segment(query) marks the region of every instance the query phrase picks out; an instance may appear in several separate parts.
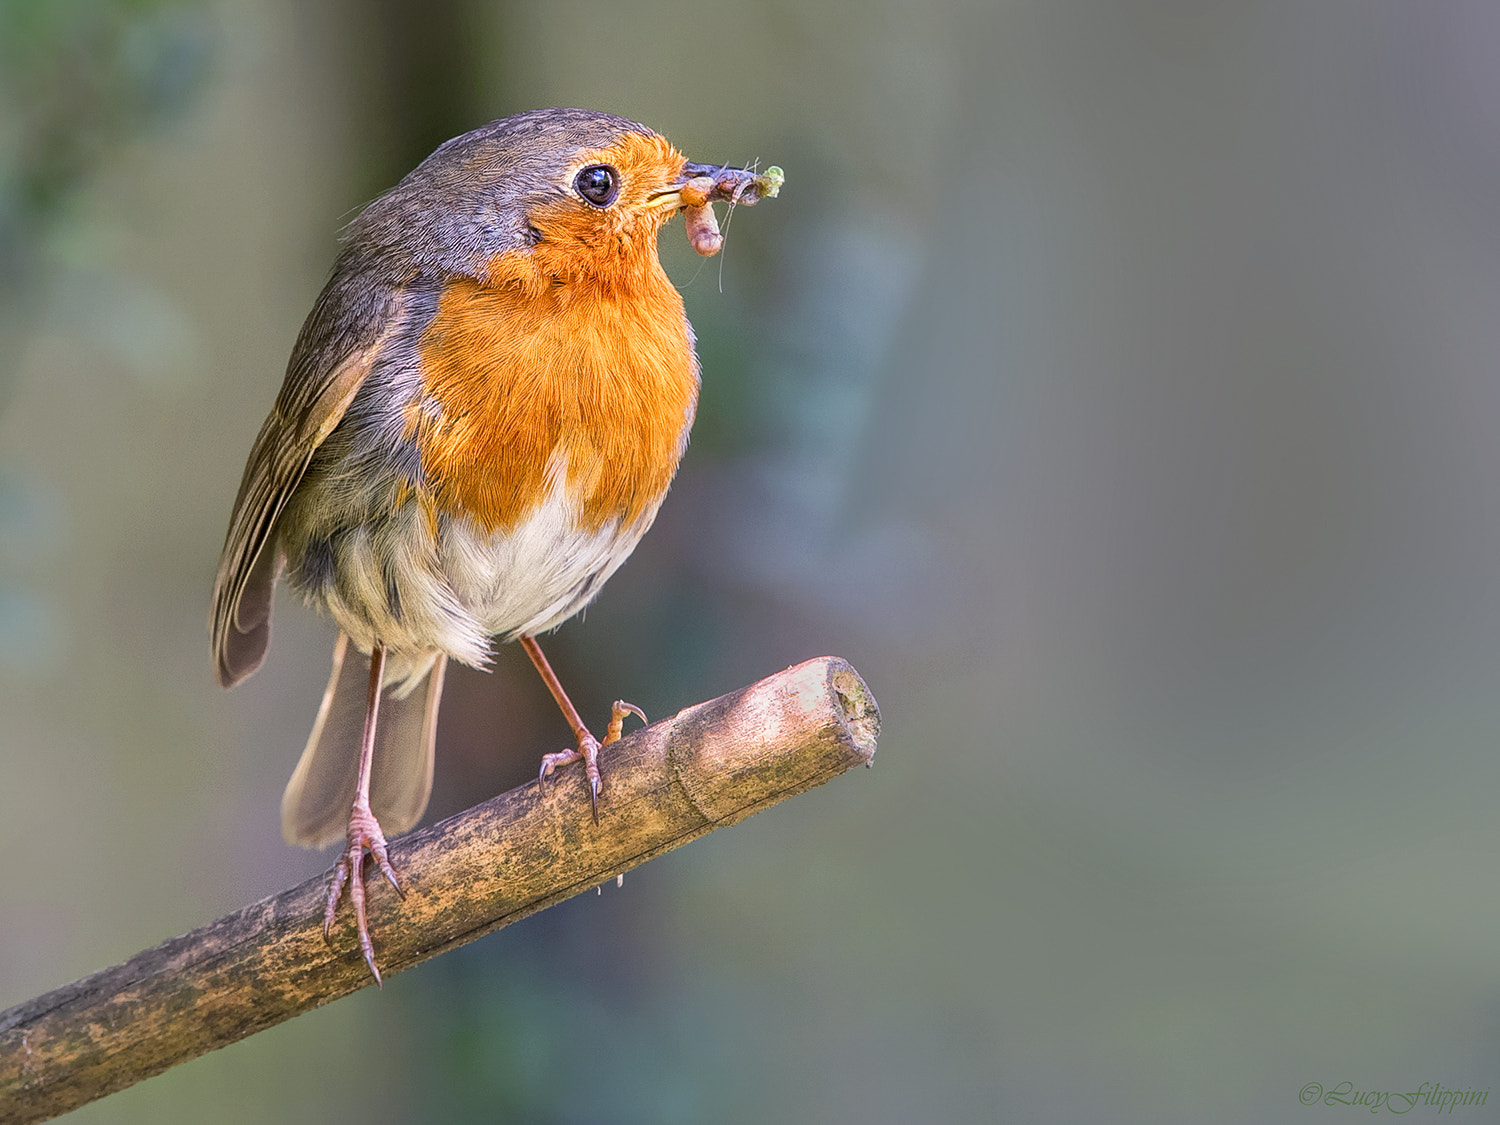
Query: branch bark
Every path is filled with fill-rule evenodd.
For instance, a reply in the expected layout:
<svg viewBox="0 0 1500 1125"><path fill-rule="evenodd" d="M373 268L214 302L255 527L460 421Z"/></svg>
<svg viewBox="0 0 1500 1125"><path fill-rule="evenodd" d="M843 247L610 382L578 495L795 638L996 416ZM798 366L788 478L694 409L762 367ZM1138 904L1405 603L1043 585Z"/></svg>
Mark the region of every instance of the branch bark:
<svg viewBox="0 0 1500 1125"><path fill-rule="evenodd" d="M840 659L820 657L638 731L604 749L600 825L592 824L585 788L572 768L552 780L544 793L531 783L393 842L390 854L408 893L403 902L380 880L369 880L371 927L383 973L396 973L602 883L654 857L873 759L880 720L877 706L855 669ZM356 946L346 905L328 948L320 935L325 878L319 877L0 1014L0 1125L45 1120L371 984Z"/></svg>

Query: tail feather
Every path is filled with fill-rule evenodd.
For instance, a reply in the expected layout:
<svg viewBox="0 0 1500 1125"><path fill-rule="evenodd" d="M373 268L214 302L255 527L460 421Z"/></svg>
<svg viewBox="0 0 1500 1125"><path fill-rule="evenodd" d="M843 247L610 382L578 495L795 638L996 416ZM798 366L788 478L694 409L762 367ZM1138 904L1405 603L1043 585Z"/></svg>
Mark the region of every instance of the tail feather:
<svg viewBox="0 0 1500 1125"><path fill-rule="evenodd" d="M369 659L349 647L347 636L341 633L335 645L330 678L308 742L284 793L282 804L283 834L287 842L310 848L320 848L343 840L355 794L360 743L364 726L369 674ZM438 654L427 669L397 675L383 689L378 715L371 781L371 808L388 836L412 828L426 809L432 787L436 722L447 658Z"/></svg>

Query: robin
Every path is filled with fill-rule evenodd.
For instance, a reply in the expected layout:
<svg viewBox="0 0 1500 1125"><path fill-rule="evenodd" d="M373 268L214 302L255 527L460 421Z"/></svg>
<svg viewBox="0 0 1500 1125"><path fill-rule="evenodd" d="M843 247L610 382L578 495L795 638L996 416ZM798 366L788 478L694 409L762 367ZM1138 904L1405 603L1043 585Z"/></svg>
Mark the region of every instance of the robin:
<svg viewBox="0 0 1500 1125"><path fill-rule="evenodd" d="M273 587L279 576L339 627L331 675L313 729L282 799L283 832L288 842L316 848L344 840L324 903L326 940L347 885L365 963L381 981L365 916L365 853L400 894L383 833L406 831L421 817L430 796L436 718L447 660L484 667L493 639L520 641L574 731L575 747L543 756L538 784L559 767L582 761L597 822L600 744L584 725L534 638L584 609L649 528L675 474L695 412L700 374L683 302L657 260L657 233L681 209L695 250L712 255L722 243L711 209L715 201L750 204L777 193L782 173L692 164L652 130L620 117L573 109L548 109L510 116L448 141L351 222L332 271L296 341L280 393L250 452L215 581L211 634L218 682L229 688L257 670L268 648ZM618 739L625 716L641 710L623 701L615 703L603 743Z"/></svg>

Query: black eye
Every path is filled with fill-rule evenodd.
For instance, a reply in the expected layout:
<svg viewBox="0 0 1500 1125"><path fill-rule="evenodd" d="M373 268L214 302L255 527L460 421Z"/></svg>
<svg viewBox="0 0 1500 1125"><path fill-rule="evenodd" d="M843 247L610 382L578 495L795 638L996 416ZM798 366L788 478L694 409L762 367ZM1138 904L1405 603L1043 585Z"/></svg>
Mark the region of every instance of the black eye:
<svg viewBox="0 0 1500 1125"><path fill-rule="evenodd" d="M619 177L615 169L607 165L592 165L581 170L574 179L574 186L580 196L590 203L600 207L607 207L617 197L619 190Z"/></svg>

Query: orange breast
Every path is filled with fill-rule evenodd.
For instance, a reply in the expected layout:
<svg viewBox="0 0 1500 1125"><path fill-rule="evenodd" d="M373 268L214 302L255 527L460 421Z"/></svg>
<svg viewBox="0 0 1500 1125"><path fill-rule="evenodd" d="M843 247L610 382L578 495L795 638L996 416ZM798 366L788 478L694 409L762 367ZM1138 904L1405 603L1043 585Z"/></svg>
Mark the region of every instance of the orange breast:
<svg viewBox="0 0 1500 1125"><path fill-rule="evenodd" d="M627 525L654 508L669 485L681 455L696 402L697 370L681 299L651 254L626 276L600 281L554 278L543 253L496 258L489 283L466 280L449 283L420 342L424 395L408 407L408 427L418 442L435 506L450 513L464 513L489 532L509 530L533 511L552 485L548 475L564 465L567 495L577 507L582 530L597 531L614 518Z"/></svg>

